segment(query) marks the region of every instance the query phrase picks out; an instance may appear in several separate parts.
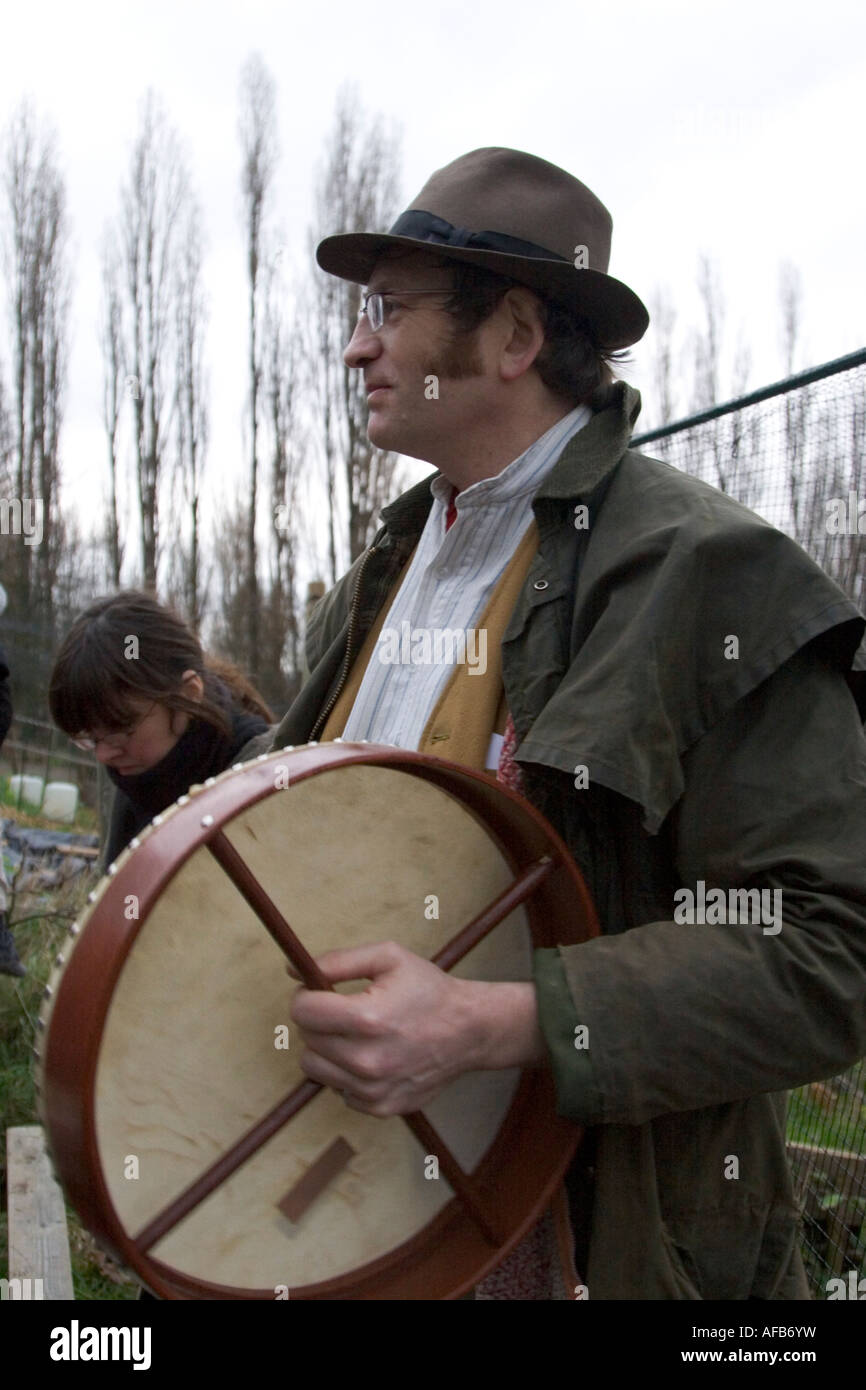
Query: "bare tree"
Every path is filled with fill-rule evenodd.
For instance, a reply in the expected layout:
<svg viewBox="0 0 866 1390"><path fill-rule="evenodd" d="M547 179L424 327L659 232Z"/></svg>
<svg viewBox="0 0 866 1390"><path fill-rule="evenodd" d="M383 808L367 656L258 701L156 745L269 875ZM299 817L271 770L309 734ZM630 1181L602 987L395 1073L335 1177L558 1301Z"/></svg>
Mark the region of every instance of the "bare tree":
<svg viewBox="0 0 866 1390"><path fill-rule="evenodd" d="M319 417L328 502L329 556L332 583L345 559L354 560L369 543L380 508L393 491L398 456L372 447L366 433L367 407L361 374L344 365L342 353L356 323L360 299L359 286L316 271L310 362L313 370L313 392ZM334 124L317 178L311 248L326 235L343 231L384 231L391 222L398 202L399 142L395 133L387 133L380 117L368 117L361 111L355 90L345 86L339 93ZM338 538L340 506L345 509L346 556Z"/></svg>
<svg viewBox="0 0 866 1390"><path fill-rule="evenodd" d="M780 339L783 351L786 375L791 376L794 371L799 341L802 312L802 277L799 270L790 262L785 261L781 266L779 273L779 299L781 311Z"/></svg>
<svg viewBox="0 0 866 1390"><path fill-rule="evenodd" d="M747 410L725 414L710 424L675 433L655 446L664 457L682 459L681 466L751 507L758 504L763 421L759 413ZM681 376L691 375L690 410L699 413L745 393L751 373L751 353L747 340L741 331L730 364L730 390L723 389L725 302L717 268L705 254L699 258L697 280L703 323L685 337ZM656 327L656 345L652 362L652 373L664 425L672 422L675 411L673 377L675 312L666 291L657 288L653 298L652 316Z"/></svg>
<svg viewBox="0 0 866 1390"><path fill-rule="evenodd" d="M140 132L133 149L129 178L122 191L122 246L128 314L127 374L134 414L134 448L140 520L143 582L146 588L156 590L159 559L159 485L170 432L175 394L167 378L172 363L173 299L176 285L175 261L179 219L188 194L187 176L177 137L152 91L145 97Z"/></svg>
<svg viewBox="0 0 866 1390"><path fill-rule="evenodd" d="M697 286L704 319L702 326L691 333L693 360L691 409L696 412L708 409L719 403L719 385L721 370L721 347L724 316L724 305L717 271L707 254L701 254L698 259ZM723 430L716 427L709 437L707 451L710 468L707 478L723 491L732 491L732 462Z"/></svg>
<svg viewBox="0 0 866 1390"><path fill-rule="evenodd" d="M207 312L202 281L202 240L200 207L191 197L185 211L176 272L175 321L176 370L175 375L175 407L177 467L175 476L182 492L187 524L178 526L177 556L183 609L190 623L197 631L203 619L205 601L201 531L201 490L209 428L209 417L203 356Z"/></svg>
<svg viewBox="0 0 866 1390"><path fill-rule="evenodd" d="M270 536L270 575L262 622L262 688L272 705L279 708L287 704L300 688L300 621L297 581L298 536L300 527L299 504L299 479L303 448L299 406L300 362L297 328L297 310L287 311L285 288L273 262L268 275L264 340L267 347L263 383L271 462L270 482L272 505Z"/></svg>
<svg viewBox="0 0 866 1390"><path fill-rule="evenodd" d="M66 371L70 277L65 184L58 168L55 137L50 130L38 131L32 111L26 103L19 108L7 130L4 169L7 210L5 243L12 336L11 423L14 491L22 508L27 500L41 518L39 542L15 546L9 574L16 606L43 628L49 642L53 628L54 588L64 535L59 505L60 475L59 445Z"/></svg>
<svg viewBox="0 0 866 1390"><path fill-rule="evenodd" d="M118 501L118 434L123 393L124 357L120 263L116 243L111 230L106 228L102 261L103 299L100 339L103 357L103 419L106 430L109 474L109 494L106 512L105 529L111 582L115 588L120 588L124 549L121 537Z"/></svg>
<svg viewBox="0 0 866 1390"><path fill-rule="evenodd" d="M270 196L277 159L276 98L273 79L260 56L254 53L247 60L241 73L239 130L242 152L241 184L243 199L247 259L249 340L248 349L249 389L250 469L244 565L246 593L246 618L245 641L247 665L254 680L259 675L259 595L257 539L259 476L259 420L264 350L261 340L262 300L262 274Z"/></svg>
<svg viewBox="0 0 866 1390"><path fill-rule="evenodd" d="M695 352L692 408L696 410L708 409L719 402L719 391L722 333L725 314L721 288L717 271L707 254L699 256L698 271L698 290L705 321L703 327L695 335Z"/></svg>
<svg viewBox="0 0 866 1390"><path fill-rule="evenodd" d="M2 358L0 361L0 498L11 498L14 494L14 465L15 454L13 424L7 400ZM0 546L0 583L7 589L13 589L16 572L15 566L17 561L16 547L3 542Z"/></svg>
<svg viewBox="0 0 866 1390"><path fill-rule="evenodd" d="M215 508L212 550L218 591L216 609L211 628L210 646L236 664L246 669L246 635L245 631L247 594L244 578L244 565L246 541L246 517L241 508L224 499Z"/></svg>
<svg viewBox="0 0 866 1390"><path fill-rule="evenodd" d="M12 489L14 448L14 442L11 416L7 402L2 359L0 359L0 488L4 496L11 495Z"/></svg>
<svg viewBox="0 0 866 1390"><path fill-rule="evenodd" d="M785 396L785 416L784 429L789 497L795 533L802 540L803 527L808 524L808 513L803 509L806 461L807 418L809 403L809 392L791 391ZM792 375L798 351L802 310L802 279L796 267L786 261L779 269L779 301L781 314L780 339L784 357L786 375Z"/></svg>
<svg viewBox="0 0 866 1390"><path fill-rule="evenodd" d="M55 628L58 633L63 633L88 604L105 591L105 558L104 539L98 531L85 535L78 517L73 514L65 520L64 543L55 582ZM44 693L39 704L44 704ZM50 656L50 649L44 655Z"/></svg>
<svg viewBox="0 0 866 1390"><path fill-rule="evenodd" d="M725 469L723 490L728 491L746 506L753 507L759 502L758 480L761 469L761 453L763 445L764 419L760 411L746 408L732 413L727 419L729 434L729 460ZM741 331L732 363L731 398L737 398L746 394L752 372L752 353L748 342Z"/></svg>
<svg viewBox="0 0 866 1390"><path fill-rule="evenodd" d="M676 313L669 290L663 287L657 287L650 301L650 319L653 329L653 353L651 365L651 378L653 389L654 409L658 427L670 424L675 417L676 395L673 377L674 335Z"/></svg>

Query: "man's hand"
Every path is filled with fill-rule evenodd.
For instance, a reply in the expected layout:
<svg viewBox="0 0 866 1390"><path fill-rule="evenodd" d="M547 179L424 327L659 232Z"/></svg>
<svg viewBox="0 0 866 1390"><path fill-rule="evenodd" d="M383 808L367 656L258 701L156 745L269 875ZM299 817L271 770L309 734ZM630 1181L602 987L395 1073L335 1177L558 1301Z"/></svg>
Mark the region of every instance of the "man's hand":
<svg viewBox="0 0 866 1390"><path fill-rule="evenodd" d="M395 943L381 943L370 946L329 952L316 961L330 982L369 979L366 989L349 995L299 988L290 1014L309 1044L300 1064L308 1077L341 1092L350 1106L376 1116L402 1114L423 1108L451 1081L465 1071L501 1068L543 1062L546 1053L538 1025L534 985L521 983L495 984L458 979Z"/></svg>

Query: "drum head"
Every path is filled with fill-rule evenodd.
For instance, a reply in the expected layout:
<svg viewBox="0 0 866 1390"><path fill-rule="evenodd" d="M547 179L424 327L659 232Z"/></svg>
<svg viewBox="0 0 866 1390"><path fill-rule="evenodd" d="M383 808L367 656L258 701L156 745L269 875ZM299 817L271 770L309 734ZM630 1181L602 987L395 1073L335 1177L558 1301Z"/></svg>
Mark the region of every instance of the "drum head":
<svg viewBox="0 0 866 1390"><path fill-rule="evenodd" d="M161 1295L178 1298L437 1298L458 1296L500 1260L532 1222L565 1170L580 1131L556 1118L549 1075L508 1070L466 1074L444 1090L411 1125L405 1117L378 1119L348 1108L340 1095L307 1081L298 1064L305 1045L289 1015L295 985L286 972L285 924L314 958L329 949L392 939L468 979L530 980L533 947L578 940L595 932L591 906L567 853L533 808L478 774L398 750L343 744L284 751L227 774L172 808L114 865L73 937L73 948L48 990L42 1068L43 1112L58 1172L91 1230ZM539 879L487 934L446 954L450 943L522 877Z"/></svg>

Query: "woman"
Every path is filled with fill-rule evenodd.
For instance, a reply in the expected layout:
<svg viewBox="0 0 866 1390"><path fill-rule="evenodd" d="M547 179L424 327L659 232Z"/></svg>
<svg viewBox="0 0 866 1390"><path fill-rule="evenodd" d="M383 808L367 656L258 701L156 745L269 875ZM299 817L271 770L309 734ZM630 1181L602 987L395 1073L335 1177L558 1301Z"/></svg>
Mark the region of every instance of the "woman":
<svg viewBox="0 0 866 1390"><path fill-rule="evenodd" d="M249 682L230 664L207 659L196 636L174 613L145 592L125 591L93 603L71 628L58 653L49 686L49 703L54 720L80 748L93 751L116 787L103 859L106 865L156 816L192 786L264 750L273 715Z"/></svg>

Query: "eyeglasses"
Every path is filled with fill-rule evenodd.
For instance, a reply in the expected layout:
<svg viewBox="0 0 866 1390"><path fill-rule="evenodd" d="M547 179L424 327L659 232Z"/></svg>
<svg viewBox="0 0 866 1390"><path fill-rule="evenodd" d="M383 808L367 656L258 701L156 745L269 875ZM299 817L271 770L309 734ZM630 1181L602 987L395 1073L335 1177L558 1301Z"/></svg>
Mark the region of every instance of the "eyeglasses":
<svg viewBox="0 0 866 1390"><path fill-rule="evenodd" d="M388 301L398 302L408 295L451 295L454 291L449 287L434 289L414 289L372 292L363 297L358 314L359 320L365 313L369 321L371 330L375 332L381 329L392 310L393 305Z"/></svg>
<svg viewBox="0 0 866 1390"><path fill-rule="evenodd" d="M107 735L95 737L89 734L81 734L71 739L75 746L84 751L94 751L100 743L110 748L122 748L133 736L155 707L157 702L155 700L142 715L136 723L123 730Z"/></svg>

